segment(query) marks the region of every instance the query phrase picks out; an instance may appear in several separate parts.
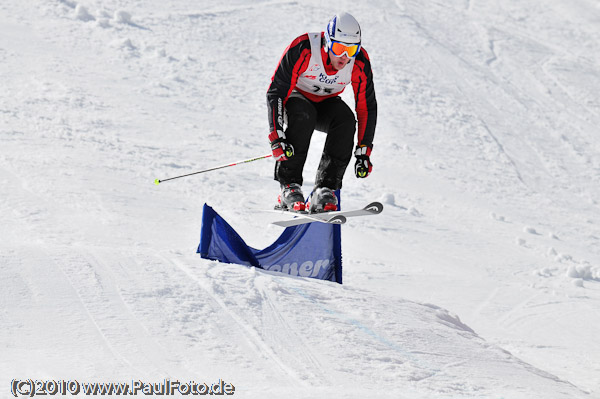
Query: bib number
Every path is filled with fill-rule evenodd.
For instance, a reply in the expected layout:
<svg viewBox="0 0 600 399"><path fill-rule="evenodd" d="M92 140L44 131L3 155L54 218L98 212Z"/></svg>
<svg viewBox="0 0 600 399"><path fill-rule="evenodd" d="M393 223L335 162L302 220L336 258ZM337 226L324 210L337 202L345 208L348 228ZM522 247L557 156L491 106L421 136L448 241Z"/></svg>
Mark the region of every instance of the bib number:
<svg viewBox="0 0 600 399"><path fill-rule="evenodd" d="M324 87L316 85L313 85L313 92L315 93L332 94L333 92L333 88L328 87Z"/></svg>

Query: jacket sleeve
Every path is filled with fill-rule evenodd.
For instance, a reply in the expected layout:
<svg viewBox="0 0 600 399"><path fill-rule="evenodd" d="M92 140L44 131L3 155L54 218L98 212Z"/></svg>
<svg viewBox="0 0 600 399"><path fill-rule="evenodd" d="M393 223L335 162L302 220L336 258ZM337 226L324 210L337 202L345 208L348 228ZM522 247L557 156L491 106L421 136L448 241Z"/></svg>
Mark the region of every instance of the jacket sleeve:
<svg viewBox="0 0 600 399"><path fill-rule="evenodd" d="M273 132L279 130L283 131L283 111L288 98L295 87L299 76L307 68L311 55L310 43L307 33L295 39L288 47L281 58L273 75L267 93L267 100L269 127L269 132Z"/></svg>
<svg viewBox="0 0 600 399"><path fill-rule="evenodd" d="M358 121L357 142L358 146L364 145L372 149L374 139L377 116L377 103L376 99L370 60L366 51L362 48L355 61L352 76L352 82L355 98L355 109Z"/></svg>

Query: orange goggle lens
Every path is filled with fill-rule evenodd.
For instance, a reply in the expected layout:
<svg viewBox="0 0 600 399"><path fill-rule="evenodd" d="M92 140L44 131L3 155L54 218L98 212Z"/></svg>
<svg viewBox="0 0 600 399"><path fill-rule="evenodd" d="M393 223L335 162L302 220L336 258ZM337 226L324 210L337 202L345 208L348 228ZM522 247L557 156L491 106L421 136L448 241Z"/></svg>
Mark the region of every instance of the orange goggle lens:
<svg viewBox="0 0 600 399"><path fill-rule="evenodd" d="M353 44L349 45L338 42L333 41L332 43L331 50L335 56L340 57L344 54L344 51L346 53L348 57L354 57L357 53L359 49L360 45L358 44Z"/></svg>

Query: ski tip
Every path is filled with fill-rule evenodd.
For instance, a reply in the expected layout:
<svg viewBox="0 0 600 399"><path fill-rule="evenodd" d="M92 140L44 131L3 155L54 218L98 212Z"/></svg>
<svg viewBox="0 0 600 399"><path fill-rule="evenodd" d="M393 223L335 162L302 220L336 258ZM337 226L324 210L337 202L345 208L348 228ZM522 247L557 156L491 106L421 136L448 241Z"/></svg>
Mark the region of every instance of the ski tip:
<svg viewBox="0 0 600 399"><path fill-rule="evenodd" d="M159 185L160 181L159 179L155 179L154 182L155 185Z"/></svg>
<svg viewBox="0 0 600 399"><path fill-rule="evenodd" d="M336 224L342 224L346 223L347 219L345 216L341 215L336 215L332 217L328 219L327 218L327 223Z"/></svg>
<svg viewBox="0 0 600 399"><path fill-rule="evenodd" d="M383 210L383 204L380 202L373 202L368 205L364 207L364 211L365 210L373 214L378 214L382 212Z"/></svg>

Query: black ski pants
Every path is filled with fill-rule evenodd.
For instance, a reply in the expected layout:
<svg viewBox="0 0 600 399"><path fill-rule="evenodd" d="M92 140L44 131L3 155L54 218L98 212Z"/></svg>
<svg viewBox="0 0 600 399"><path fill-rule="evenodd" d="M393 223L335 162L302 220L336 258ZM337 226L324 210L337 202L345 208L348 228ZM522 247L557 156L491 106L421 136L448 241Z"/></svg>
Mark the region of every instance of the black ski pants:
<svg viewBox="0 0 600 399"><path fill-rule="evenodd" d="M286 102L287 128L285 132L287 141L294 147L294 156L285 161L276 162L275 169L275 179L283 185L294 183L303 184L303 170L306 160L312 136L314 130L325 132L327 136L315 180L315 187L326 187L336 190L342 188L342 180L346 169L352 157L356 127L356 120L353 112L340 97L333 97L320 102L313 102L295 91Z"/></svg>

